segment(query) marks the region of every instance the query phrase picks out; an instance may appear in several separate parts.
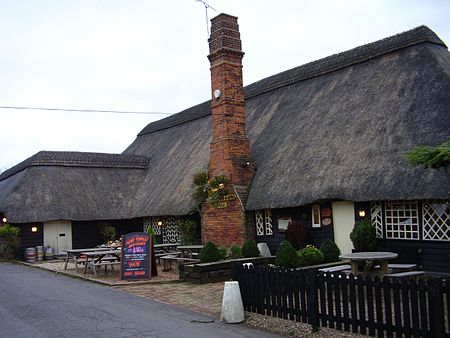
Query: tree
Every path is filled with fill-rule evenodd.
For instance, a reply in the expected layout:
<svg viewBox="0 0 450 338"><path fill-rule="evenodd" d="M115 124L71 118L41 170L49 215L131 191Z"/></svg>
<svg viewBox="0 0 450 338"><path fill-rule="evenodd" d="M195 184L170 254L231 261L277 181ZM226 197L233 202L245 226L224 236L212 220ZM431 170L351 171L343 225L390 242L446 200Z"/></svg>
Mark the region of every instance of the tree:
<svg viewBox="0 0 450 338"><path fill-rule="evenodd" d="M436 169L442 167L447 167L450 163L450 141L447 141L435 146L418 146L414 148L406 153L406 157L409 163L414 166L423 165Z"/></svg>

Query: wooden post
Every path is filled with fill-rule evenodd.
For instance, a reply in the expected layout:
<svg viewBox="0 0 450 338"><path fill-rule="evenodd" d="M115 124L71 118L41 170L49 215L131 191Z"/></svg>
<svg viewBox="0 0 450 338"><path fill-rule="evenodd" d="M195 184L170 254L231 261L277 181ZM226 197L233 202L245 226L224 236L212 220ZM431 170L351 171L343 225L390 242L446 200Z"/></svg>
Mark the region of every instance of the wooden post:
<svg viewBox="0 0 450 338"><path fill-rule="evenodd" d="M430 308L430 325L431 333L434 338L440 338L444 337L444 318L443 303L442 280L435 278L430 279L430 283L431 288L429 290L430 302L428 303L433 305Z"/></svg>
<svg viewBox="0 0 450 338"><path fill-rule="evenodd" d="M307 306L308 322L312 327L312 332L317 332L319 327L318 299L317 294L317 289L318 284L317 279L317 271L314 269L310 269L306 275L307 297Z"/></svg>

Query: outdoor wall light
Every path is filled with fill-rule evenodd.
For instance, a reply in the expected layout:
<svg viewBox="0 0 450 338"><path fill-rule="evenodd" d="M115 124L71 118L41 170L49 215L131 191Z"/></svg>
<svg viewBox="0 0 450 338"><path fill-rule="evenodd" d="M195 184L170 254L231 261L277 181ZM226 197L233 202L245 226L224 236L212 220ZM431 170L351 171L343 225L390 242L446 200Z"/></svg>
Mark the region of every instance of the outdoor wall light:
<svg viewBox="0 0 450 338"><path fill-rule="evenodd" d="M3 216L2 223L7 223L7 219L8 218L4 217Z"/></svg>
<svg viewBox="0 0 450 338"><path fill-rule="evenodd" d="M358 213L359 217L364 218L366 214L365 210L364 209L360 209Z"/></svg>
<svg viewBox="0 0 450 338"><path fill-rule="evenodd" d="M31 229L31 231L34 233L38 231L36 230L38 230L36 226L33 226Z"/></svg>
<svg viewBox="0 0 450 338"><path fill-rule="evenodd" d="M162 221L158 221L157 224L158 226L162 226L163 224L163 222Z"/></svg>

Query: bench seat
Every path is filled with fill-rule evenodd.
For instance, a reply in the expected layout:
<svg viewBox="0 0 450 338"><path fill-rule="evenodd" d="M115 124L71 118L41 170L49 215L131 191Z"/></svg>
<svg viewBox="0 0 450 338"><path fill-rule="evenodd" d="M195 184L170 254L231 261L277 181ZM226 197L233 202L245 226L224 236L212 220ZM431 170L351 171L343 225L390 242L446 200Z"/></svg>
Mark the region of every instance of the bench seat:
<svg viewBox="0 0 450 338"><path fill-rule="evenodd" d="M425 273L425 271L405 271L407 272L403 272L387 274L384 276L393 277L406 277L415 276L424 275Z"/></svg>

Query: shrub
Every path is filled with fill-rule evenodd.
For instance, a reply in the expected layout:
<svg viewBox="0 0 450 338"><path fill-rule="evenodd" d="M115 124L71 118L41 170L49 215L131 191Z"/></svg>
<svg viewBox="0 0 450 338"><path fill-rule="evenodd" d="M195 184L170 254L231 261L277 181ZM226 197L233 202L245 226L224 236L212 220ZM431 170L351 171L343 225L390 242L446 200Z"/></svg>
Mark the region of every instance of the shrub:
<svg viewBox="0 0 450 338"><path fill-rule="evenodd" d="M365 220L356 222L354 228L350 234L350 238L356 251L375 251L377 246L376 239L376 229L371 223L370 219L366 218Z"/></svg>
<svg viewBox="0 0 450 338"><path fill-rule="evenodd" d="M225 247L220 247L218 248L220 260L225 260L227 258L228 254L228 249Z"/></svg>
<svg viewBox="0 0 450 338"><path fill-rule="evenodd" d="M285 240L286 241L283 241L278 249L276 256L275 263L276 266L287 268L295 268L300 266L300 263L299 258L295 249L294 249L289 241Z"/></svg>
<svg viewBox="0 0 450 338"><path fill-rule="evenodd" d="M290 222L289 221L288 227L286 231L286 240L288 240L294 248L294 249L298 250L304 247L305 247L307 239L307 226L303 222L299 222L299 221L294 220Z"/></svg>
<svg viewBox="0 0 450 338"><path fill-rule="evenodd" d="M190 245L194 244L197 225L197 223L193 220L179 220L178 223L179 228L181 235L181 241L182 245Z"/></svg>
<svg viewBox="0 0 450 338"><path fill-rule="evenodd" d="M194 175L193 180L193 182L195 186L195 188L192 194L192 197L201 205L206 201L210 187L208 180L208 172L204 171L201 171Z"/></svg>
<svg viewBox="0 0 450 338"><path fill-rule="evenodd" d="M242 256L242 249L239 245L235 244L233 244L230 248L230 258L234 259L241 258Z"/></svg>
<svg viewBox="0 0 450 338"><path fill-rule="evenodd" d="M242 247L242 256L247 258L252 257L259 257L260 253L256 243L254 240L249 240L245 241Z"/></svg>
<svg viewBox="0 0 450 338"><path fill-rule="evenodd" d="M338 247L335 243L328 239L326 239L322 244L320 248L324 256L324 263L329 263L339 261L339 257L341 253L340 249Z"/></svg>
<svg viewBox="0 0 450 338"><path fill-rule="evenodd" d="M300 265L302 266L306 266L315 265L322 263L324 259L324 254L318 249L312 245L308 245L303 249L298 252L298 256L300 261Z"/></svg>
<svg viewBox="0 0 450 338"><path fill-rule="evenodd" d="M116 229L108 223L106 222L100 222L98 226L98 228L101 238L104 243L106 243L110 241L114 241L116 236Z"/></svg>
<svg viewBox="0 0 450 338"><path fill-rule="evenodd" d="M202 249L199 254L199 258L202 263L219 261L218 260L220 259L220 254L219 250L216 245L212 242L207 242Z"/></svg>
<svg viewBox="0 0 450 338"><path fill-rule="evenodd" d="M2 254L5 258L10 259L14 258L17 251L20 246L19 236L20 228L12 226L6 223L0 228L0 233L1 245L0 250Z"/></svg>
<svg viewBox="0 0 450 338"><path fill-rule="evenodd" d="M157 244L156 232L155 231L151 225L149 226L148 226L147 230L147 234L152 237L153 244Z"/></svg>

